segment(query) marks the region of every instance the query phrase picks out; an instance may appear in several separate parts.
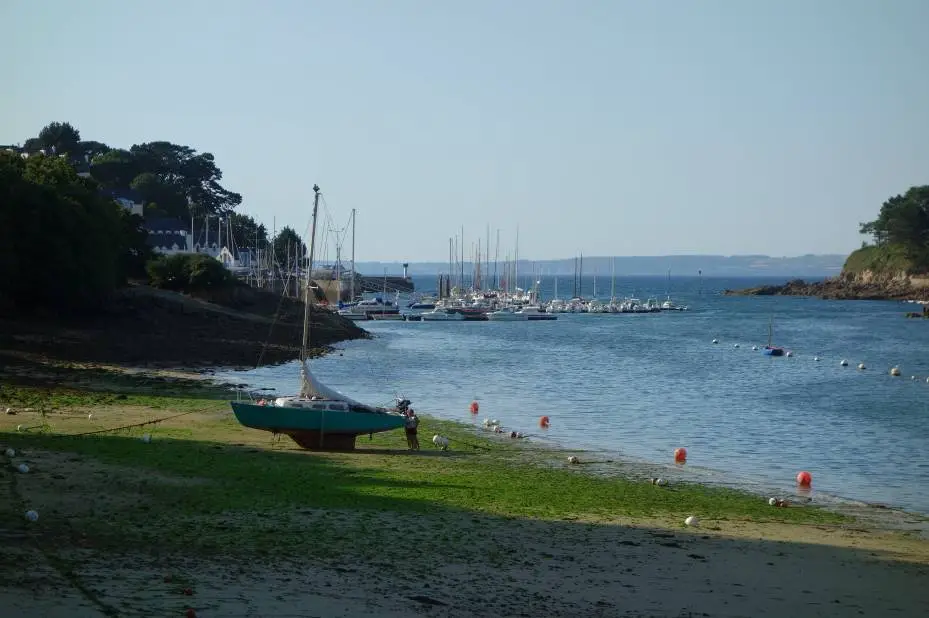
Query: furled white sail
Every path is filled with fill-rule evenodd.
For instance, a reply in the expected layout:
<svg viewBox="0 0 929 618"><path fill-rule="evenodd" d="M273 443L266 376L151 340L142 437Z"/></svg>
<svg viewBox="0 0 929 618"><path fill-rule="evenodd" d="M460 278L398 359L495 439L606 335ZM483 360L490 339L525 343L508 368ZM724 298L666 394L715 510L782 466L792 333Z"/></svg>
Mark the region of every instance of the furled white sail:
<svg viewBox="0 0 929 618"><path fill-rule="evenodd" d="M307 398L318 397L345 402L354 407L358 407L371 410L376 409L371 406L364 404L353 399L336 390L326 386L319 381L312 373L304 360L302 363L301 375L302 379L301 396Z"/></svg>

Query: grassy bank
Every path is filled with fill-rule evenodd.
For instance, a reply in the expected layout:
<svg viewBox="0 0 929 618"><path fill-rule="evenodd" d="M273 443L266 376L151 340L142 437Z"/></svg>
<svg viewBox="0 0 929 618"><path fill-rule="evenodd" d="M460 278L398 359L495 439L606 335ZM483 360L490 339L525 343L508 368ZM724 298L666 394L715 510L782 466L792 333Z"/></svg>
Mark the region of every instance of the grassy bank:
<svg viewBox="0 0 929 618"><path fill-rule="evenodd" d="M422 544L465 556L474 549L468 533L478 534L489 519L567 521L585 525L623 521L665 521L677 527L687 515L698 515L709 529L723 521L837 524L844 518L813 507L774 509L759 497L735 491L685 484L659 488L645 481L594 476L566 463L564 454L490 436L470 426L426 417L421 426L422 452L408 453L401 431L360 438L356 453L311 454L300 450L287 439L244 428L235 421L221 391L188 385L166 392L150 386L147 393L138 385L134 393L28 386L6 386L0 389L0 408L11 405L19 413L0 417L0 443L23 452L13 462L26 461L34 470L13 478L21 503L9 507L6 516L21 518L25 508L34 508L42 514L38 529L55 539L76 538L90 546L117 549L154 547L206 554L287 554L296 556L375 555L396 545L410 514L428 515L431 529L415 531ZM179 414L183 415L153 426L81 435ZM434 449L429 441L434 432L450 437L452 449L446 453ZM144 432L152 435L150 444L140 439Z"/></svg>

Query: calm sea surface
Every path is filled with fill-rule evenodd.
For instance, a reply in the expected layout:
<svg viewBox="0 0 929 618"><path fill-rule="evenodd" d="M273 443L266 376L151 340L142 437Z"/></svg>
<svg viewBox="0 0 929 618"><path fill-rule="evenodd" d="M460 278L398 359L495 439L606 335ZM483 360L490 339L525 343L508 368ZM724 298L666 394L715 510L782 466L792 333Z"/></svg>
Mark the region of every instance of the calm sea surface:
<svg viewBox="0 0 929 618"><path fill-rule="evenodd" d="M718 291L771 280L671 278L671 298L692 308L689 312L652 314L562 314L553 322L363 322L375 339L339 344L341 352L312 362L319 379L355 398L373 404L391 403L394 393L404 393L422 413L471 422L470 401L480 401L480 419L497 418L507 428L539 435L538 417L548 415L552 422L543 439L567 447L602 451L637 461L670 463L676 446L688 448L687 474L705 480L791 493L798 470L810 470L818 496L883 503L929 514L929 322L903 318L914 306L897 302L835 301L782 297L724 297ZM288 394L298 387L298 368L290 364L222 376ZM617 278L617 295L664 296L668 283L662 277ZM770 317L774 316L774 343L793 351L794 358L771 358L751 350L752 344L765 345ZM559 279L560 296L572 293L572 276ZM416 281L418 290L435 289L432 277ZM600 280L599 297L609 296L609 280ZM889 369L899 365L904 377L890 377ZM584 280L584 295L592 295L592 280ZM543 283L543 293L551 298L552 280ZM863 361L866 371L854 368Z"/></svg>

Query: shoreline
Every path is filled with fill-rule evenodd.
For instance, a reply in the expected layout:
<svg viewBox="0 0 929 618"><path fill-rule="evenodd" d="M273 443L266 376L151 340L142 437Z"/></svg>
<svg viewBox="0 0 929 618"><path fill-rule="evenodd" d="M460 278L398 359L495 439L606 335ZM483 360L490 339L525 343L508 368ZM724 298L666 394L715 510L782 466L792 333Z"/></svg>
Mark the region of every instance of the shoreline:
<svg viewBox="0 0 929 618"><path fill-rule="evenodd" d="M469 422L454 417L427 412L419 414L424 417L458 425L488 439L514 443L523 448L536 449L565 460L572 455L579 457L581 467L595 474L620 476L625 479L639 481L650 478L663 478L672 482L681 482L745 492L766 500L771 497L788 500L795 503L812 503L840 514L859 515L864 514L887 522L888 529L914 531L929 540L929 514L896 505L836 494L815 489L803 490L785 483L779 485L769 479L740 476L731 482L723 478L725 471L714 468L669 463L632 455L619 450L572 445L546 436L537 429L525 434L525 438L513 440L508 437L509 431L522 431L517 427L500 426L504 431L499 434L482 429L483 416L476 416ZM255 385L242 381L236 383L233 392L244 392L255 397L269 394L270 387L259 388ZM233 372L220 369L227 380ZM594 461L585 461L585 455L593 455Z"/></svg>
<svg viewBox="0 0 929 618"><path fill-rule="evenodd" d="M236 423L228 409L228 391L205 376L166 384L134 375L139 390L114 390L121 382L97 383L98 390L3 388L0 397L44 397L46 432L15 433L13 427L40 419L36 411L0 417L0 441L18 451L0 474L17 501L0 505L0 524L14 541L7 547L0 602L19 616L181 615L191 607L201 616L286 614L313 605L315 615L402 616L431 610L452 616L700 615L759 615L768 611L839 616L897 611L911 616L925 605L919 582L929 573L929 542L910 533L889 530L812 505L776 508L753 496L681 481L659 488L637 478L630 481L566 462L566 450L425 416L421 424L422 451L409 453L399 433L376 434L352 453L312 453ZM81 437L75 435L179 414L187 414L149 428ZM431 447L432 432L452 438L448 453ZM22 519L26 507L40 512L38 523ZM10 463L28 462L30 473L20 475ZM699 515L699 526L684 526L686 515Z"/></svg>

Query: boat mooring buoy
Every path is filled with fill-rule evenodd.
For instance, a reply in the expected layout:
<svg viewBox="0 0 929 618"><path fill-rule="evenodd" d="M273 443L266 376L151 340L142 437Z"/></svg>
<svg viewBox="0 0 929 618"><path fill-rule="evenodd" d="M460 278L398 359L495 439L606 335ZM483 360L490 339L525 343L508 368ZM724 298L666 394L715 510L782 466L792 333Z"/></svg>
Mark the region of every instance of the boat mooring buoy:
<svg viewBox="0 0 929 618"><path fill-rule="evenodd" d="M813 360L816 362L819 362L820 361L820 357L816 356L815 356Z"/></svg>
<svg viewBox="0 0 929 618"><path fill-rule="evenodd" d="M866 368L865 364L862 362L863 363L859 363L857 367L858 370L865 370Z"/></svg>
<svg viewBox="0 0 929 618"><path fill-rule="evenodd" d="M848 361L844 359L843 358L840 362L840 366L844 366L842 367L848 366Z"/></svg>
<svg viewBox="0 0 929 618"><path fill-rule="evenodd" d="M895 366L890 370L890 375L892 376L899 377L901 374L899 367Z"/></svg>
<svg viewBox="0 0 929 618"><path fill-rule="evenodd" d="M715 337L712 341L713 344L717 344L719 343L718 339L715 339Z"/></svg>

